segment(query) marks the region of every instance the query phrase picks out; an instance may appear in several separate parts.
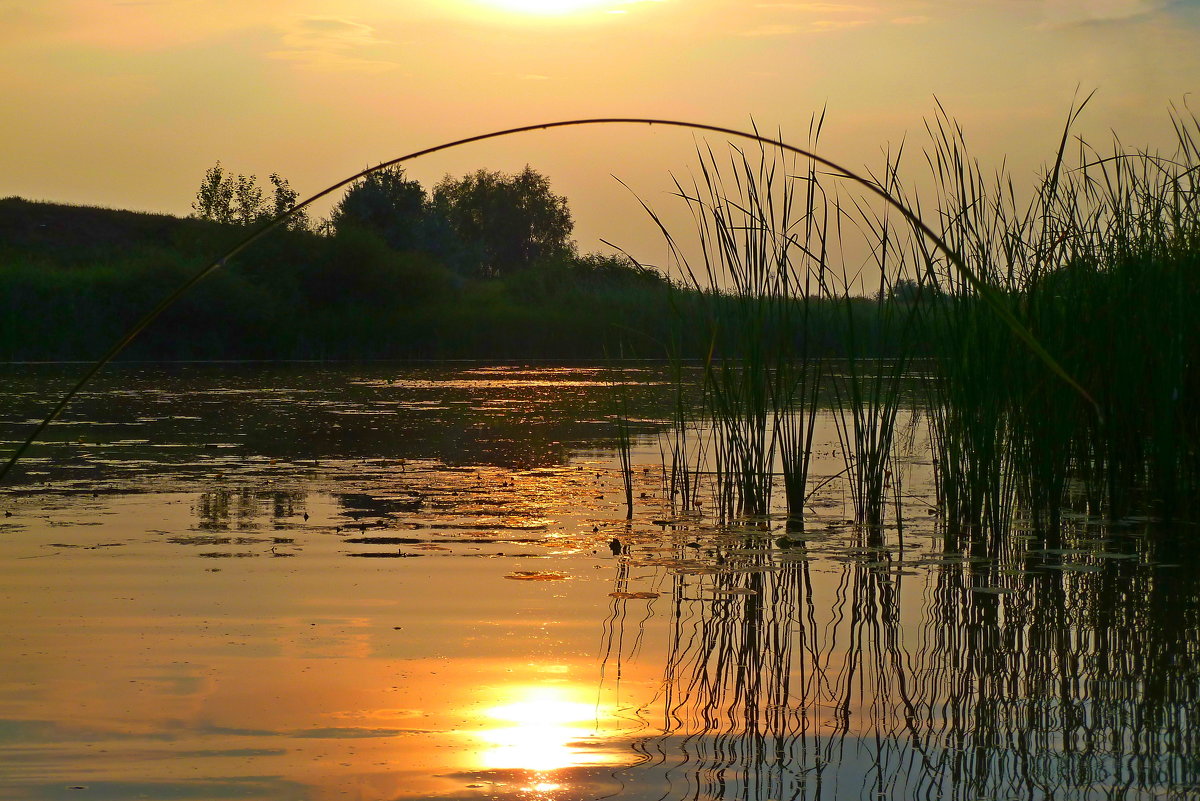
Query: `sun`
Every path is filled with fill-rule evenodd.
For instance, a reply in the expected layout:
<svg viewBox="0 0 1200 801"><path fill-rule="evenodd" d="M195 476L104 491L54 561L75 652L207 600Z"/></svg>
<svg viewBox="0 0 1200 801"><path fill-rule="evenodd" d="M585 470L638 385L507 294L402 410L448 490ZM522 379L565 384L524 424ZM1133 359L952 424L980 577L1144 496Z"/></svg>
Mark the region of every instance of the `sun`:
<svg viewBox="0 0 1200 801"><path fill-rule="evenodd" d="M613 5L612 0L481 0L487 5L511 12L547 16L559 16L592 9L605 5Z"/></svg>

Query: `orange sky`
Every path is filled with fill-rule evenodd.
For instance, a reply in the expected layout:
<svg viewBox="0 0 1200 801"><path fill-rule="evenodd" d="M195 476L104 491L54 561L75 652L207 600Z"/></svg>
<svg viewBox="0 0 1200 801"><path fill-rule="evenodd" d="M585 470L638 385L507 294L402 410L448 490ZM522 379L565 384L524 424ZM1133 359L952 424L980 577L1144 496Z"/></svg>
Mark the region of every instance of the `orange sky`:
<svg viewBox="0 0 1200 801"><path fill-rule="evenodd" d="M1171 146L1168 103L1182 103L1200 75L1200 3L1145 0L862 0L851 2L713 0L0 0L0 195L186 214L203 171L218 159L235 172L284 175L305 196L368 165L442 141L504 127L581 116L655 116L769 130L803 145L809 116L827 103L830 112L821 151L854 167L879 164L881 148L902 138L917 146L936 95L963 126L977 155L990 166L1007 156L1019 183L1051 155L1076 87L1099 90L1079 130L1102 141L1111 127L1130 145ZM528 135L415 163L409 171L428 185L443 175L485 167L510 171L530 163L571 199L582 249L597 249L599 236L615 240L651 263L663 257L655 235L615 174L655 205L664 203L669 171L686 172L693 162L694 139L684 131L592 129Z"/></svg>

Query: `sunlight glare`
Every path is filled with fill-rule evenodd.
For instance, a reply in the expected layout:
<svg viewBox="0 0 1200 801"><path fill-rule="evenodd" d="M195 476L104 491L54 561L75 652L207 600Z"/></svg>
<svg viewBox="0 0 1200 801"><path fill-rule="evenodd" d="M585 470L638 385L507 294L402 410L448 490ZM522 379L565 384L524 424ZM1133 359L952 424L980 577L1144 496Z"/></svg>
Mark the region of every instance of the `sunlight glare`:
<svg viewBox="0 0 1200 801"><path fill-rule="evenodd" d="M596 715L595 706L570 700L554 689L530 688L519 701L487 710L486 715L493 720L507 724L481 733L490 748L480 756L485 767L493 769L514 768L545 772L580 764L582 755L570 744L591 734L592 724Z"/></svg>
<svg viewBox="0 0 1200 801"><path fill-rule="evenodd" d="M504 10L516 13L550 16L565 15L581 11L588 10L604 5L612 5L611 0L480 0L486 4Z"/></svg>
<svg viewBox="0 0 1200 801"><path fill-rule="evenodd" d="M594 706L566 700L561 693L546 689L539 689L530 693L525 700L519 702L490 709L488 713L491 717L525 726L550 726L592 719L595 715Z"/></svg>

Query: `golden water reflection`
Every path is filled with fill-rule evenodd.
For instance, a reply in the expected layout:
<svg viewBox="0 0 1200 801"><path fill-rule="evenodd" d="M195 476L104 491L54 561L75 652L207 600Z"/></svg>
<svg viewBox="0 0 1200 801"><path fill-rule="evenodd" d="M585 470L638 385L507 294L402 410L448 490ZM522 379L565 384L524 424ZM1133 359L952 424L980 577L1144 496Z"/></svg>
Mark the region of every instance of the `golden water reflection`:
<svg viewBox="0 0 1200 801"><path fill-rule="evenodd" d="M547 686L518 685L504 688L496 694L502 703L484 709L481 713L483 728L475 732L480 748L475 759L481 770L523 770L531 773L524 791L544 795L565 789L564 779L555 774L563 769L621 763L619 754L609 753L595 746L602 744L601 729L613 717L610 709L595 701L595 687ZM589 691L594 700L585 700Z"/></svg>

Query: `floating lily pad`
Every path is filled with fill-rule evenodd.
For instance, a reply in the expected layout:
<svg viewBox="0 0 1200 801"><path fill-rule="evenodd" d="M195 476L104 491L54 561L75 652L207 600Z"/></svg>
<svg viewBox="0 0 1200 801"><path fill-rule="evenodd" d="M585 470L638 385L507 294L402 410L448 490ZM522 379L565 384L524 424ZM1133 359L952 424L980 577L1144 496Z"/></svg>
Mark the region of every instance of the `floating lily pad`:
<svg viewBox="0 0 1200 801"><path fill-rule="evenodd" d="M660 593L643 591L635 592L618 591L609 593L610 597L622 599L654 599L660 597Z"/></svg>
<svg viewBox="0 0 1200 801"><path fill-rule="evenodd" d="M553 571L518 571L503 577L507 579L526 581L555 581L566 580L570 578L567 574Z"/></svg>
<svg viewBox="0 0 1200 801"><path fill-rule="evenodd" d="M686 565L679 565L672 571L678 574L695 575L714 575L727 572L719 568L711 567L702 567Z"/></svg>

